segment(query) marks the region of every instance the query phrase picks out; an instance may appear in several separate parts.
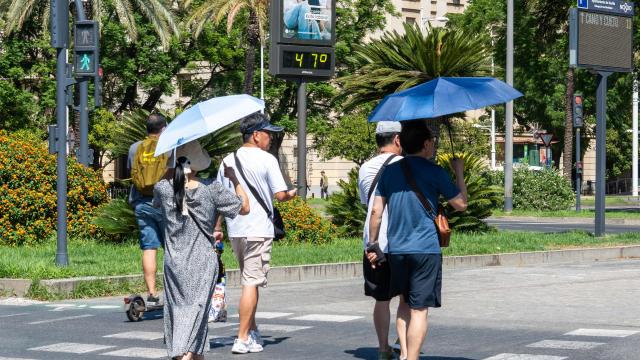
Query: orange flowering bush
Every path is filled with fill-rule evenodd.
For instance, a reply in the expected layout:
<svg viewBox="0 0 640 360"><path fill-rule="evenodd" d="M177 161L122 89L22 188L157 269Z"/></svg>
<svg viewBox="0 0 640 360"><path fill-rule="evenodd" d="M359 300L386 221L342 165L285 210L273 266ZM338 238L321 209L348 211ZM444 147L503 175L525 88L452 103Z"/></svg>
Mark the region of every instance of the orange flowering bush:
<svg viewBox="0 0 640 360"><path fill-rule="evenodd" d="M336 228L332 223L325 219L313 209L303 200L298 196L286 202L274 202L280 212L285 226L286 236L284 240L288 242L297 242L326 243L330 242L336 238Z"/></svg>
<svg viewBox="0 0 640 360"><path fill-rule="evenodd" d="M25 132L10 133L0 129L0 245L18 245L33 244L44 240L55 233L57 212L56 203L56 156L48 153L46 143L33 134ZM96 207L108 200L106 186L99 172L85 168L70 157L67 162L68 170L68 196L67 207L69 236L94 236L98 228L90 223Z"/></svg>

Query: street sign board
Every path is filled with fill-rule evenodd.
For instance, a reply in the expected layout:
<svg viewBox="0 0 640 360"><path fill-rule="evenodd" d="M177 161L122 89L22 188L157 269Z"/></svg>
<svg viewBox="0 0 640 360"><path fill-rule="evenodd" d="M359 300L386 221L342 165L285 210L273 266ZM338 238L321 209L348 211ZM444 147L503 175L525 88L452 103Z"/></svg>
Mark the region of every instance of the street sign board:
<svg viewBox="0 0 640 360"><path fill-rule="evenodd" d="M74 69L76 77L93 77L98 75L98 71L99 53L98 49L99 45L99 32L97 22L92 20L87 20L83 21L76 21L74 29Z"/></svg>
<svg viewBox="0 0 640 360"><path fill-rule="evenodd" d="M546 147L549 147L551 144L552 139L553 135L551 134L541 134L540 137Z"/></svg>
<svg viewBox="0 0 640 360"><path fill-rule="evenodd" d="M309 45L322 46L333 46L335 42L335 18L336 0L309 0L305 1L291 0L273 0L271 3L271 19L278 19L271 22L270 34L272 38L272 43Z"/></svg>
<svg viewBox="0 0 640 360"><path fill-rule="evenodd" d="M577 5L578 8L583 9L602 12L609 13L626 15L627 16L634 16L634 7L632 2L630 2L619 0L578 0Z"/></svg>
<svg viewBox="0 0 640 360"><path fill-rule="evenodd" d="M570 66L579 68L615 72L633 72L633 17L629 15L610 14L573 8L570 12L570 40L569 53Z"/></svg>

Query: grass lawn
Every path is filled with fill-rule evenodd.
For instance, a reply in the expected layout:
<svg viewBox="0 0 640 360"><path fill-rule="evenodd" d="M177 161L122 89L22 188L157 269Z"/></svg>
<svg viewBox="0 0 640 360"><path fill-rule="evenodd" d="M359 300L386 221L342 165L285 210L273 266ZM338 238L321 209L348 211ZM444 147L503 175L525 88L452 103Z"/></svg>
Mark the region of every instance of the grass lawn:
<svg viewBox="0 0 640 360"><path fill-rule="evenodd" d="M326 200L318 198L307 198L307 202L310 206L311 207L319 212L323 217L327 217L326 211L326 207L328 204L328 200Z"/></svg>
<svg viewBox="0 0 640 360"><path fill-rule="evenodd" d="M581 212L577 212L574 210L550 211L539 211L515 210L508 214L501 210L493 210L492 216L498 216L531 217L574 217L595 218L595 214L594 210L582 210ZM605 211L605 218L626 219L640 219L640 212L623 211L615 209L609 209Z"/></svg>
<svg viewBox="0 0 640 360"><path fill-rule="evenodd" d="M628 195L607 195L605 198L605 204L611 206L639 206L639 199ZM587 206L595 206L595 196L581 196L581 204Z"/></svg>
<svg viewBox="0 0 640 360"><path fill-rule="evenodd" d="M42 245L31 247L12 247L0 246L0 278L14 278L47 279L86 276L98 276L136 274L141 274L140 253L137 243L133 241L118 245L93 242L72 240L69 244L69 267L55 267L55 242L52 241ZM463 234L454 232L451 247L444 250L444 256L501 253L569 248L640 244L640 233L628 233L608 236L604 238L596 238L585 232L574 232L550 234L527 232L498 232L486 234ZM272 259L272 266L311 264L362 261L362 240L358 238L337 239L333 244L322 245L277 243L273 250ZM226 246L223 259L227 269L235 269L237 265L230 246ZM162 262L161 250L157 261Z"/></svg>

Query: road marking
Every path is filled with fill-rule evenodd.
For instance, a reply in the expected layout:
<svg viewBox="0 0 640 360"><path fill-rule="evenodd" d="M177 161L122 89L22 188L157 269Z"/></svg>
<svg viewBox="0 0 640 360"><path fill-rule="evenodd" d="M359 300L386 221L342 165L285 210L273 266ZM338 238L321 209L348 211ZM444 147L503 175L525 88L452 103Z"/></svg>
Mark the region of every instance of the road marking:
<svg viewBox="0 0 640 360"><path fill-rule="evenodd" d="M264 319L271 319L288 316L293 315L293 313L270 312L269 312L256 312L255 317L255 318ZM240 314L235 314L229 317L233 318L238 318Z"/></svg>
<svg viewBox="0 0 640 360"><path fill-rule="evenodd" d="M103 336L105 338L131 339L140 340L156 340L164 338L164 334L161 332L154 332L134 331L126 332Z"/></svg>
<svg viewBox="0 0 640 360"><path fill-rule="evenodd" d="M53 307L54 309L48 311L62 311L73 308L77 308L75 304L52 304L50 305L45 305L48 307Z"/></svg>
<svg viewBox="0 0 640 360"><path fill-rule="evenodd" d="M19 298L9 297L11 298L0 299L0 305L19 306L25 306L42 304L46 304L47 302L40 301L27 299L23 298Z"/></svg>
<svg viewBox="0 0 640 360"><path fill-rule="evenodd" d="M311 321L330 322L346 322L354 320L364 318L361 316L335 315L319 314L310 314L302 316L299 317L291 318L291 320Z"/></svg>
<svg viewBox="0 0 640 360"><path fill-rule="evenodd" d="M483 360L560 360L567 359L567 357L554 356L546 355L542 355L520 354L504 353L488 358Z"/></svg>
<svg viewBox="0 0 640 360"><path fill-rule="evenodd" d="M604 337L614 337L621 338L633 335L639 333L640 331L626 330L597 329L579 329L572 331L563 335L576 336Z"/></svg>
<svg viewBox="0 0 640 360"><path fill-rule="evenodd" d="M283 332L287 333L312 328L311 326L297 326L287 325L267 324L260 324L259 328L262 333L266 331Z"/></svg>
<svg viewBox="0 0 640 360"><path fill-rule="evenodd" d="M72 316L60 318L45 320L27 323L31 325L48 323L60 321L76 319L83 318L92 317L95 315L87 314L83 314L85 315Z"/></svg>
<svg viewBox="0 0 640 360"><path fill-rule="evenodd" d="M58 343L54 344L30 349L27 350L35 351L58 352L67 353L82 354L96 351L105 350L110 348L114 348L115 346L102 345L92 344L70 343Z"/></svg>
<svg viewBox="0 0 640 360"><path fill-rule="evenodd" d="M93 305L95 306L91 306L88 308L95 309L121 309L124 307L117 305Z"/></svg>
<svg viewBox="0 0 640 360"><path fill-rule="evenodd" d="M167 358L167 350L165 349L149 348L133 347L110 352L101 354L99 355L110 356L126 357L137 358L156 359L163 358Z"/></svg>
<svg viewBox="0 0 640 360"><path fill-rule="evenodd" d="M605 343L593 342L572 341L550 340L543 340L526 346L528 347L541 348L561 349L570 350L585 350L592 349L596 347L604 344Z"/></svg>
<svg viewBox="0 0 640 360"><path fill-rule="evenodd" d="M18 358L14 358L0 357L0 360L36 360L34 359Z"/></svg>
<svg viewBox="0 0 640 360"><path fill-rule="evenodd" d="M30 313L17 313L15 314L1 315L0 318L5 318L18 316L27 315ZM1 360L1 357L0 359Z"/></svg>

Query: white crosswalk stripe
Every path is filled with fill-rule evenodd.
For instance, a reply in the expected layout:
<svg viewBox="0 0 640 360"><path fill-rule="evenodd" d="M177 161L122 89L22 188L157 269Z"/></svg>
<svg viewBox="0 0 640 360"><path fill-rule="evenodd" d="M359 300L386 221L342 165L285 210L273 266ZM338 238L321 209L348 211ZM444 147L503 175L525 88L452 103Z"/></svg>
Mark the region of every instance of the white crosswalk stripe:
<svg viewBox="0 0 640 360"><path fill-rule="evenodd" d="M119 333L104 336L102 337L109 338L125 339L144 340L154 340L163 339L165 335L161 332L152 332L136 331L127 332Z"/></svg>
<svg viewBox="0 0 640 360"><path fill-rule="evenodd" d="M578 336L601 337L609 337L622 338L640 333L640 331L630 330L623 330L601 329L576 329L578 330L571 331L563 335L574 336Z"/></svg>
<svg viewBox="0 0 640 360"><path fill-rule="evenodd" d="M27 349L33 351L57 352L66 353L81 354L113 348L116 346L92 344L72 343L58 343L45 346Z"/></svg>
<svg viewBox="0 0 640 360"><path fill-rule="evenodd" d="M573 341L551 340L545 340L530 344L526 347L539 348L561 349L568 350L588 350L604 344L605 343L595 342Z"/></svg>
<svg viewBox="0 0 640 360"><path fill-rule="evenodd" d="M267 324L260 324L259 326L259 330L263 333L272 331L275 332L285 332L285 333L303 330L308 329L313 327L309 326L297 326L287 325Z"/></svg>
<svg viewBox="0 0 640 360"><path fill-rule="evenodd" d="M311 314L302 316L291 318L291 320L307 321L332 322L345 322L363 318L362 316L339 315L321 314Z"/></svg>
<svg viewBox="0 0 640 360"><path fill-rule="evenodd" d="M0 360L35 360L35 359L19 358L12 358L4 357L0 357Z"/></svg>
<svg viewBox="0 0 640 360"><path fill-rule="evenodd" d="M134 358L141 359L139 358L149 359L153 359L166 358L168 355L166 349L149 348L134 347L113 351L107 353L99 354L104 356L127 357Z"/></svg>
<svg viewBox="0 0 640 360"><path fill-rule="evenodd" d="M557 356L543 355L521 354L506 353L502 353L483 360L560 360L567 359L567 357Z"/></svg>
<svg viewBox="0 0 640 360"><path fill-rule="evenodd" d="M255 317L257 319L271 319L288 316L293 315L293 313L270 312L256 312ZM238 313L230 316L232 318L237 318L239 317Z"/></svg>
<svg viewBox="0 0 640 360"><path fill-rule="evenodd" d="M45 320L32 322L28 323L30 325L35 325L39 324L50 323L60 321L71 320L75 319L91 317L96 316L94 315L89 314L85 314L83 315L73 316L58 318Z"/></svg>

